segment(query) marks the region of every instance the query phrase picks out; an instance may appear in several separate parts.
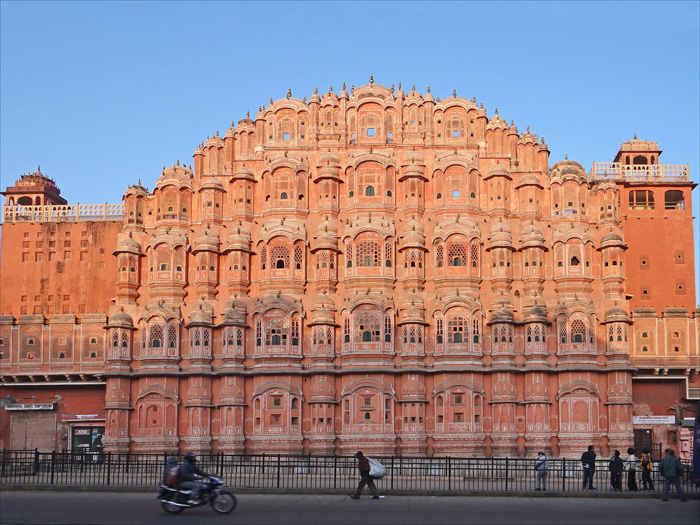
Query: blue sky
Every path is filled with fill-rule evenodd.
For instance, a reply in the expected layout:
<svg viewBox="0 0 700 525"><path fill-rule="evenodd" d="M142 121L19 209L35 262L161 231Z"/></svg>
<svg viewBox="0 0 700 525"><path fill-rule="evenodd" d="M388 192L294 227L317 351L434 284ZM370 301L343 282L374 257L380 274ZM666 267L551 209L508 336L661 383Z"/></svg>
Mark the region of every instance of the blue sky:
<svg viewBox="0 0 700 525"><path fill-rule="evenodd" d="M662 163L690 165L692 180L700 182L700 28L700 2L189 2L52 2L0 1L0 184L3 188L37 167L56 181L69 203L118 203L127 187L139 180L151 189L165 164L192 163L192 154L199 143L270 101L284 97L289 87L297 98L346 84L363 85L373 74L375 83L415 88L423 94L429 85L434 96L447 97L454 91L485 105L490 117L497 106L501 117L546 138L552 164L567 155L589 169L593 161L612 161L621 143L634 137L657 141L663 150ZM694 214L700 215L700 188L694 192Z"/></svg>

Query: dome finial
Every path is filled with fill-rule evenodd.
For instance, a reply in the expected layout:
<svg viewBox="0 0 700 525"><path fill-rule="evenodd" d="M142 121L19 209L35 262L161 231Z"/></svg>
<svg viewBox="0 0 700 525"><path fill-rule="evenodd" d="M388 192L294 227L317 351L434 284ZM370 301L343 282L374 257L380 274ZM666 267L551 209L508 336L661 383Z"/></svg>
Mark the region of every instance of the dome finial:
<svg viewBox="0 0 700 525"><path fill-rule="evenodd" d="M457 95L456 89L453 89L453 97L455 97L456 99Z"/></svg>
<svg viewBox="0 0 700 525"><path fill-rule="evenodd" d="M495 111L495 115L498 116L498 109L496 106Z"/></svg>
<svg viewBox="0 0 700 525"><path fill-rule="evenodd" d="M370 85L373 85L374 81L372 73L370 76L369 83L370 81Z"/></svg>
<svg viewBox="0 0 700 525"><path fill-rule="evenodd" d="M634 140L637 140L637 135L635 132L634 136Z"/></svg>
<svg viewBox="0 0 700 525"><path fill-rule="evenodd" d="M291 88L292 87L288 88L287 97L287 99L290 99L292 97L292 93Z"/></svg>

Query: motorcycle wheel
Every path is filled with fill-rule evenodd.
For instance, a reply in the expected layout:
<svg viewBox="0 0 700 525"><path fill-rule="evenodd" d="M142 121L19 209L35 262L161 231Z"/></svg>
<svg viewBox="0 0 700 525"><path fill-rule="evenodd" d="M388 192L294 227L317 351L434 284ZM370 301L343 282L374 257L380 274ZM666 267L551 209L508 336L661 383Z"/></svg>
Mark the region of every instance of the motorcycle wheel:
<svg viewBox="0 0 700 525"><path fill-rule="evenodd" d="M175 514L179 513L184 510L185 507L178 506L173 504L169 501L161 501L161 505L164 511L171 514Z"/></svg>
<svg viewBox="0 0 700 525"><path fill-rule="evenodd" d="M237 503L236 499L234 495L228 492L220 492L214 496L211 504L215 511L221 514L227 514L233 511L236 507Z"/></svg>

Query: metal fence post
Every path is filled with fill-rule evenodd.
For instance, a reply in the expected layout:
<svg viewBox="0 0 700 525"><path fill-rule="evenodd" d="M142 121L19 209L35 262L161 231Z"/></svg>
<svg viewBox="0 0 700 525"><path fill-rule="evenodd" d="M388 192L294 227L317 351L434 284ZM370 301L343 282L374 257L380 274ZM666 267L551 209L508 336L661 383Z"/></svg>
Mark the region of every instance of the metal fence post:
<svg viewBox="0 0 700 525"><path fill-rule="evenodd" d="M446 467L448 483L448 491L451 491L451 465L450 456L446 456Z"/></svg>
<svg viewBox="0 0 700 525"><path fill-rule="evenodd" d="M34 450L34 458L33 471L33 475L38 475L39 469L39 455L38 448Z"/></svg>
<svg viewBox="0 0 700 525"><path fill-rule="evenodd" d="M50 484L53 485L54 483L54 471L55 467L56 455L55 451L51 451L51 458L50 479Z"/></svg>
<svg viewBox="0 0 700 525"><path fill-rule="evenodd" d="M338 456L334 455L333 460L333 489L337 488L337 475L338 469L337 464Z"/></svg>
<svg viewBox="0 0 700 525"><path fill-rule="evenodd" d="M562 491L566 493L566 458L562 458Z"/></svg>
<svg viewBox="0 0 700 525"><path fill-rule="evenodd" d="M110 450L107 454L107 485L111 485L111 452Z"/></svg>
<svg viewBox="0 0 700 525"><path fill-rule="evenodd" d="M509 489L509 459L507 456L505 459L505 490L508 491Z"/></svg>
<svg viewBox="0 0 700 525"><path fill-rule="evenodd" d="M281 470L281 454L277 454L277 488L281 487L280 486Z"/></svg>

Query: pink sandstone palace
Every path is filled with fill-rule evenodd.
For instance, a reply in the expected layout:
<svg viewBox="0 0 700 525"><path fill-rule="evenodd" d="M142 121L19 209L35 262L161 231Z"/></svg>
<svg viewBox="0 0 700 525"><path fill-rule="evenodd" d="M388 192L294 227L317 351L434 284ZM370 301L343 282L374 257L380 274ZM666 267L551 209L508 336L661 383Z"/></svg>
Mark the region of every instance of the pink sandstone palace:
<svg viewBox="0 0 700 525"><path fill-rule="evenodd" d="M444 98L376 85L372 80L365 86L296 99L290 93L196 147L191 168L178 162L155 176L152 190L138 183L126 189L122 205L68 205L54 182L38 170L4 190L0 326L0 448L57 451L99 447L112 452L349 454L361 449L375 455L523 457L541 449L560 457L577 457L590 443L606 455L612 448L672 446L687 456L691 435L683 425L700 397L700 311L695 304L692 189L688 165L661 164L659 144L635 138L623 143L611 162L595 162L589 172L572 159L551 164L545 140L456 93Z"/></svg>

